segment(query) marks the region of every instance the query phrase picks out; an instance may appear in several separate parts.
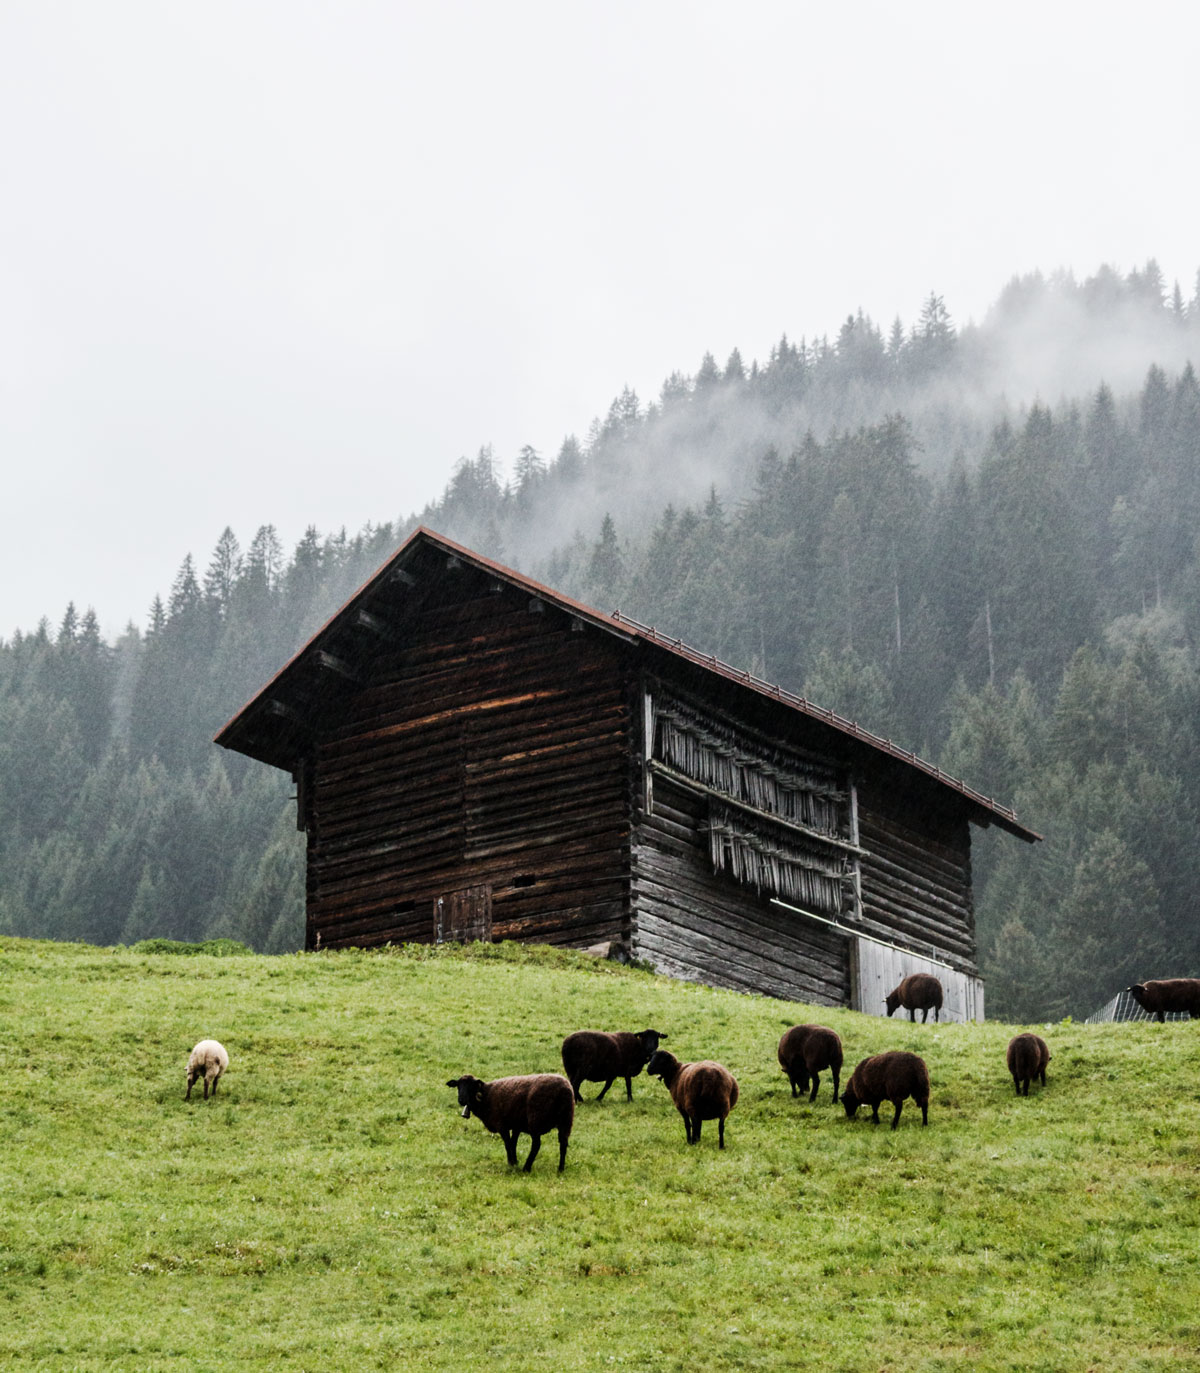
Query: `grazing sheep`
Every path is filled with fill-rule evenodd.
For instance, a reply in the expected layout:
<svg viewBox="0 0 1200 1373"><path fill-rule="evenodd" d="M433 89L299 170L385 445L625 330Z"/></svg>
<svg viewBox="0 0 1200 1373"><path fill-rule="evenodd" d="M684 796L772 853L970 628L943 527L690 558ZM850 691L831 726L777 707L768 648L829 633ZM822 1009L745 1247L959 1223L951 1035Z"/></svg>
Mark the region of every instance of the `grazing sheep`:
<svg viewBox="0 0 1200 1373"><path fill-rule="evenodd" d="M717 1119L719 1132L719 1148L724 1149L724 1122L738 1101L738 1082L723 1065L713 1061L681 1063L668 1051L656 1050L647 1066L647 1074L661 1077L684 1121L687 1142L694 1145L700 1142L702 1121L706 1119Z"/></svg>
<svg viewBox="0 0 1200 1373"><path fill-rule="evenodd" d="M1028 1096L1031 1079L1039 1078L1043 1088L1046 1083L1046 1068L1051 1056L1048 1046L1040 1036L1032 1033L1023 1033L1014 1037L1008 1045L1006 1058L1008 1070L1012 1076L1016 1093Z"/></svg>
<svg viewBox="0 0 1200 1373"><path fill-rule="evenodd" d="M228 1067L228 1053L217 1040L205 1039L196 1044L189 1057L186 1071L187 1075L187 1089L184 1100L189 1099L194 1082L202 1077L204 1081L204 1098L208 1099L210 1082L212 1089L212 1096L216 1095L218 1081Z"/></svg>
<svg viewBox="0 0 1200 1373"><path fill-rule="evenodd" d="M555 1129L558 1133L560 1158L558 1171L563 1171L574 1114L574 1096L569 1083L558 1074L538 1074L505 1078L486 1082L468 1074L450 1081L446 1085L457 1089L463 1119L474 1113L489 1132L499 1133L504 1143L509 1165L517 1165L517 1140L522 1133L529 1134L533 1143L523 1169L529 1173L540 1148L542 1136Z"/></svg>
<svg viewBox="0 0 1200 1373"><path fill-rule="evenodd" d="M923 1010L922 1023L927 1022L929 1008L935 1010L935 1022L940 1021L940 1010L943 1004L943 988L937 977L927 973L916 973L904 978L886 998L887 1016L891 1016L900 1005L909 1011L910 1021L915 1021L915 1010Z"/></svg>
<svg viewBox="0 0 1200 1373"><path fill-rule="evenodd" d="M922 1109L923 1125L928 1125L928 1108L930 1092L930 1081L926 1064L918 1055L904 1051L890 1051L863 1059L855 1069L842 1094L842 1102L848 1117L853 1118L860 1104L871 1105L873 1123L879 1123L879 1106L884 1099L892 1103L895 1111L891 1128L896 1130L900 1118L903 1100L910 1096Z"/></svg>
<svg viewBox="0 0 1200 1373"><path fill-rule="evenodd" d="M1153 1014L1159 1023L1163 1023L1165 1012L1187 1012L1192 1019L1200 1018L1200 978L1175 978L1149 981L1141 984L1134 984L1126 989L1143 1009Z"/></svg>
<svg viewBox="0 0 1200 1373"><path fill-rule="evenodd" d="M583 1102L579 1087L583 1081L603 1081L605 1085L595 1100L600 1101L618 1077L624 1077L628 1100L632 1100L632 1078L640 1073L666 1035L653 1029L647 1029L635 1034L628 1032L577 1031L567 1036L561 1047L562 1062L573 1090L575 1102Z"/></svg>
<svg viewBox="0 0 1200 1373"><path fill-rule="evenodd" d="M819 1087L819 1071L828 1068L832 1071L834 1104L838 1101L840 1072L843 1060L842 1042L836 1032L824 1026L810 1024L792 1027L781 1037L778 1047L778 1061L789 1078L793 1097L808 1089L810 1078L812 1088L810 1102L815 1101Z"/></svg>

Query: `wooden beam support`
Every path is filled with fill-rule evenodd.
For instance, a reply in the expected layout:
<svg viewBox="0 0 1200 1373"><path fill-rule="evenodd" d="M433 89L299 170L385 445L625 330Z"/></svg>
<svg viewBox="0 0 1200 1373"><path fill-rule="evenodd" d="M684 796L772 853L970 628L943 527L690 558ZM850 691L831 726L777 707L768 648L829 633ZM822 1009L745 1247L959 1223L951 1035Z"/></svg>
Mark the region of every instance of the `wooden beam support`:
<svg viewBox="0 0 1200 1373"><path fill-rule="evenodd" d="M386 641L392 641L397 637L390 624L380 617L364 609L360 609L355 613L354 622L357 627L366 629L377 637Z"/></svg>
<svg viewBox="0 0 1200 1373"><path fill-rule="evenodd" d="M355 685L361 685L361 678L347 662L323 650L318 650L313 655L314 661L318 667L330 672Z"/></svg>

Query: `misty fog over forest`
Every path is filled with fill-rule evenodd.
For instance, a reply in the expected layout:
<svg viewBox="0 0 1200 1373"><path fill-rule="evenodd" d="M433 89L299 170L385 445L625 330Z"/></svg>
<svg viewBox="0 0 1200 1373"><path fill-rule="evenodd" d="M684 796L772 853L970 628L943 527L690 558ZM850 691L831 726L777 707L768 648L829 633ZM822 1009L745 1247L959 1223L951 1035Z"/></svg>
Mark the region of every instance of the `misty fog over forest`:
<svg viewBox="0 0 1200 1373"><path fill-rule="evenodd" d="M706 356L669 375L653 398L626 390L553 453L480 451L459 461L439 501L396 516L403 492L379 491L380 522L357 531L312 529L289 551L269 524L240 539L228 527L200 557L185 550L173 586L150 602L146 622L106 642L97 611L72 605L0 646L0 932L106 943L229 936L271 953L301 947L305 861L287 777L216 748L211 737L420 522L599 608L620 610L859 720L1004 803L1047 838L1034 848L973 829L977 929L990 1015L1023 1019L1086 1014L1130 981L1200 972L1200 851L1200 429L1200 280L1183 290L1149 262L1142 270L1014 278L980 324L956 328L951 303L931 294L915 321L878 323L856 308L834 338L782 335L766 359Z"/></svg>

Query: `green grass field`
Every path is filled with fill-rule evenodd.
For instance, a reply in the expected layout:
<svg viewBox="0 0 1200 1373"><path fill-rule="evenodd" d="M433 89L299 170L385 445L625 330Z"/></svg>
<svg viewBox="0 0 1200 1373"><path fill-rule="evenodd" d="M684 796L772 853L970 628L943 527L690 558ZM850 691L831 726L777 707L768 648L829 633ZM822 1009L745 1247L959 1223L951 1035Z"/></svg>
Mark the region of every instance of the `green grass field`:
<svg viewBox="0 0 1200 1373"><path fill-rule="evenodd" d="M0 1367L20 1369L526 1369L1116 1370L1200 1368L1200 1023L1037 1027L1053 1049L1047 1088L1016 1099L1003 1060L1013 1026L922 1026L699 988L544 948L415 949L281 957L186 956L0 940ZM742 1085L722 1154L712 1125L693 1149L660 1081L638 1077L630 1105L619 1082L599 1106L587 1086L562 1176L551 1136L530 1175L506 1167L501 1139L460 1118L448 1077L558 1070L562 1035L580 1027L641 1029L662 1028L679 1058L720 1058ZM842 1034L849 1069L864 1055L894 1046L922 1053L934 1079L928 1129L910 1102L898 1132L833 1107L827 1077L816 1105L792 1099L774 1049L785 1026L816 1017ZM206 1035L222 1039L232 1060L216 1101L183 1100L188 1049Z"/></svg>

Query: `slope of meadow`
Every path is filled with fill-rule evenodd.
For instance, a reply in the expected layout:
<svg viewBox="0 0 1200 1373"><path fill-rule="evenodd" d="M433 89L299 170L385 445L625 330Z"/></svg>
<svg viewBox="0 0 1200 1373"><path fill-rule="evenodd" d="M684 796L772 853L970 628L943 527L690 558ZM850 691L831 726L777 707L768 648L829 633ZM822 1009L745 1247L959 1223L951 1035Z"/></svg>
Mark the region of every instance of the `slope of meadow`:
<svg viewBox="0 0 1200 1373"><path fill-rule="evenodd" d="M507 946L326 955L194 957L4 939L0 950L0 1365L14 1369L204 1369L533 1368L540 1359L556 1369L1155 1369L1200 1367L1200 1023L1039 1027L1054 1051L1046 1089L1017 1100L1003 1064L1011 1026L920 1026L684 985L555 950ZM679 1057L719 1057L739 1076L742 1094L720 1154L712 1125L693 1150L660 1082L636 1078L632 1104L618 1089L579 1108L564 1175L550 1138L531 1175L507 1169L500 1139L460 1116L447 1077L558 1070L562 1034L582 1026L640 1029L662 1028ZM898 1131L846 1119L824 1080L817 1104L792 1100L774 1052L784 1026L816 1017L840 1031L849 1062L891 1046L922 1052L934 1078L929 1128L910 1103ZM206 1035L229 1047L231 1067L216 1101L182 1101L187 1050Z"/></svg>

